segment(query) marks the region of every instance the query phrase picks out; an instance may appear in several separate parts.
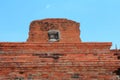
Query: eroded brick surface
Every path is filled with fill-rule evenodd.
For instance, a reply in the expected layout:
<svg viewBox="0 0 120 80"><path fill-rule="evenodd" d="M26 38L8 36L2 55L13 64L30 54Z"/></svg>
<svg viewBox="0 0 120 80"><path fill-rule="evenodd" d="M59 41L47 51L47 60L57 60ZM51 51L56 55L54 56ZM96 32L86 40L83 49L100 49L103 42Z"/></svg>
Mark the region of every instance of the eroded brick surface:
<svg viewBox="0 0 120 80"><path fill-rule="evenodd" d="M60 33L60 41L56 43L69 43L73 42L71 43L75 42L73 43L81 42L81 39L79 38L80 32L79 27L79 23L76 22L71 20L63 19L45 19L43 20L39 20L33 21L30 25L29 37L27 41L28 42L39 42L46 43L47 41L47 44L49 40L48 39L48 31L51 30L58 30Z"/></svg>
<svg viewBox="0 0 120 80"><path fill-rule="evenodd" d="M79 38L79 33L80 33L78 29L79 28L78 23L64 19L44 19L46 20L34 21L32 22L30 26L29 38L28 38L27 42L0 42L0 80L119 80L118 73L117 73L120 67L120 50L110 50L110 48L112 44L111 42L82 42ZM55 42L49 42L47 33L49 29L51 30L52 29L59 30L61 35L61 39L59 41ZM58 24L59 26L52 28L50 26L52 25L46 25L50 28L43 28L47 26L40 26L45 22ZM59 27L64 23L66 24L65 29L62 27ZM76 34L70 33L68 32L72 31ZM69 35L73 34L74 38ZM38 37L38 33L39 35L41 37Z"/></svg>

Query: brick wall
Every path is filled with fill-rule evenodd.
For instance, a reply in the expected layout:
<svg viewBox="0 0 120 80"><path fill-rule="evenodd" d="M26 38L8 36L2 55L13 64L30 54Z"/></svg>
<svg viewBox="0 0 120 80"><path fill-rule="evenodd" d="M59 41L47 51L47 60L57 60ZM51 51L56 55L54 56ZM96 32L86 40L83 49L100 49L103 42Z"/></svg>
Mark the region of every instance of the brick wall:
<svg viewBox="0 0 120 80"><path fill-rule="evenodd" d="M81 42L81 39L79 38L80 32L79 27L79 23L70 20L64 19L46 19L42 20L38 20L34 21L30 24L29 38L28 36L27 42L0 42L0 80L119 80L120 72L120 50L110 50L110 48L112 44L111 42ZM60 39L59 41L51 42L49 41L48 34L49 30L56 30L60 32Z"/></svg>
<svg viewBox="0 0 120 80"><path fill-rule="evenodd" d="M79 38L80 32L79 27L79 23L76 22L71 20L63 19L58 19L54 18L56 19L50 19L38 20L31 22L30 27L29 37L27 41L28 42L36 42L49 43L48 32L50 30L58 30L60 34L60 40L56 43L69 43L73 42L71 43L75 42L73 43L81 42L81 39Z"/></svg>
<svg viewBox="0 0 120 80"><path fill-rule="evenodd" d="M116 78L116 74L114 73L112 73L120 67L120 61L114 53L114 51L110 51L110 49L111 43L66 43L68 44L62 43L17 43L0 43L0 70L1 80L5 79L9 79L22 78L26 79L30 78L32 79L47 80L77 80L95 80L93 79L106 80L114 79Z"/></svg>

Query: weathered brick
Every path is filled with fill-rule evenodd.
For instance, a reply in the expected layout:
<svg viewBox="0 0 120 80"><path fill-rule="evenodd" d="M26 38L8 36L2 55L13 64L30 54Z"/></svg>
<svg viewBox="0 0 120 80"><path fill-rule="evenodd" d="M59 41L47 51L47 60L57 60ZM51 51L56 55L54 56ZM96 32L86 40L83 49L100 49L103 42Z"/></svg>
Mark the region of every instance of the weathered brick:
<svg viewBox="0 0 120 80"><path fill-rule="evenodd" d="M19 78L19 79L23 78L26 80L30 79L43 80L119 80L116 73L113 73L120 68L120 60L119 58L120 54L120 50L111 50L110 48L112 44L111 42L82 42L80 38L79 39L80 32L79 27L79 23L76 22L71 20L63 19L46 19L42 20L38 20L34 21L30 24L30 26L29 36L26 42L0 42L0 80L13 80ZM50 30L59 30L60 34L60 40L56 42L50 42L48 36L48 31Z"/></svg>

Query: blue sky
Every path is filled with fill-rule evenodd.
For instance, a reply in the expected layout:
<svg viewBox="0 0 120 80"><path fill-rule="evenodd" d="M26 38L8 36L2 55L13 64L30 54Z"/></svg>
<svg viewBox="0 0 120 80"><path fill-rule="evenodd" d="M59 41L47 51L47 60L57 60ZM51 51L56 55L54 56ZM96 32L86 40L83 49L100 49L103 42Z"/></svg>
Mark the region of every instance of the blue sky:
<svg viewBox="0 0 120 80"><path fill-rule="evenodd" d="M25 42L28 37L29 25L31 21L40 19L49 18L67 18L75 21L80 22L81 26L80 25L81 33L81 37L83 42L112 42L113 44L112 48L116 47L115 46L116 43L119 49L120 47L120 36L119 38L120 32L120 0L0 0L0 42Z"/></svg>

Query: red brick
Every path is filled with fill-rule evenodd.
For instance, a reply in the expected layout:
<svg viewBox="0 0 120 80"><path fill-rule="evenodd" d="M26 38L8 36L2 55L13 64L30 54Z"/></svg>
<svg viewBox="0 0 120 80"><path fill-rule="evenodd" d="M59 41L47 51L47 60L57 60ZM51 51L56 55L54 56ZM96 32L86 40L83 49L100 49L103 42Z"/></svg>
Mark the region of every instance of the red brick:
<svg viewBox="0 0 120 80"><path fill-rule="evenodd" d="M22 77L26 80L28 79L49 80L117 80L116 77L117 75L113 72L119 68L120 68L120 59L117 58L120 56L120 50L111 50L110 48L112 44L111 42L81 42L81 39L79 38L80 32L79 27L79 23L76 22L71 20L63 19L45 19L43 20L39 20L33 21L30 25L29 37L28 38L26 42L0 42L0 80L8 80ZM59 30L60 32L60 40L57 42L49 42L48 39L48 30ZM76 79L72 78L75 77L75 73L79 75L76 75ZM55 55L57 56L52 56Z"/></svg>

